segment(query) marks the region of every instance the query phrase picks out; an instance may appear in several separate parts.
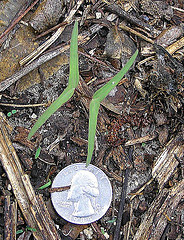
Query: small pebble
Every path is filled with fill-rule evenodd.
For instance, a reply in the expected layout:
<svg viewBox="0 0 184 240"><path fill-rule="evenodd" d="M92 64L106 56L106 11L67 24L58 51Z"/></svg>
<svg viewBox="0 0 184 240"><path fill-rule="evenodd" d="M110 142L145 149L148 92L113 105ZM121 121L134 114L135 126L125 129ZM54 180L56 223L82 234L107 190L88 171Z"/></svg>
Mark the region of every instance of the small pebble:
<svg viewBox="0 0 184 240"><path fill-rule="evenodd" d="M100 19L102 16L103 15L99 12L96 12L96 19Z"/></svg>
<svg viewBox="0 0 184 240"><path fill-rule="evenodd" d="M11 184L10 185L9 183L7 187L8 191L12 191L10 190L12 189Z"/></svg>
<svg viewBox="0 0 184 240"><path fill-rule="evenodd" d="M31 117L31 118L36 119L37 117L37 116L34 112Z"/></svg>
<svg viewBox="0 0 184 240"><path fill-rule="evenodd" d="M88 229L84 229L83 231L86 236L88 239L92 239L93 237L93 232L92 228L86 228Z"/></svg>

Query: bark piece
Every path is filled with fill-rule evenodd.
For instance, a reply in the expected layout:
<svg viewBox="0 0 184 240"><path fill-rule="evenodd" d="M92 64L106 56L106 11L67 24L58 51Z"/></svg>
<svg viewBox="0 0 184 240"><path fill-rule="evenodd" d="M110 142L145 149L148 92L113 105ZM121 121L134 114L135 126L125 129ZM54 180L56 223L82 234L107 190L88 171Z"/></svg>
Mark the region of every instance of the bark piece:
<svg viewBox="0 0 184 240"><path fill-rule="evenodd" d="M80 233L81 232L86 228L88 227L88 225L84 225L76 224L68 223L65 225L64 226L62 230L63 235L68 237L68 239L70 238L71 240L75 240L78 236Z"/></svg>
<svg viewBox="0 0 184 240"><path fill-rule="evenodd" d="M29 227L36 229L37 230L32 232L36 240L59 240L60 238L52 221L44 203L41 196L36 196L29 179L28 175L24 173L17 155L12 144L8 135L7 129L4 123L6 120L5 116L1 112L0 115L0 157L2 165L4 168L9 179L15 196L20 208Z"/></svg>
<svg viewBox="0 0 184 240"><path fill-rule="evenodd" d="M165 17L168 21L169 20L172 18L173 14L173 10L166 2L162 1L145 0L141 0L140 2L142 10L142 11L147 13L157 18Z"/></svg>
<svg viewBox="0 0 184 240"><path fill-rule="evenodd" d="M159 134L158 138L160 143L161 143L162 147L165 143L166 144L168 138L169 132L168 127L166 126L162 126L164 127L159 129Z"/></svg>
<svg viewBox="0 0 184 240"><path fill-rule="evenodd" d="M14 138L13 140L22 144L32 150L35 150L38 146L41 140L41 136L37 133L35 134L36 140L37 141L33 142L27 139L29 132L29 130L23 127L16 127L16 130L18 133Z"/></svg>
<svg viewBox="0 0 184 240"><path fill-rule="evenodd" d="M63 5L63 0L44 0L39 6L35 12L30 22L30 24L36 31L41 32L57 24L59 20L62 15Z"/></svg>
<svg viewBox="0 0 184 240"><path fill-rule="evenodd" d="M179 163L175 156L176 156L179 158L183 155L184 149L184 141L182 133L179 133L174 139L170 140L168 144L166 146L163 151L157 159L152 170L152 175L154 179L155 177L158 181L160 189L161 189L165 186L164 185L169 179L175 170Z"/></svg>
<svg viewBox="0 0 184 240"><path fill-rule="evenodd" d="M122 64L122 68L124 66L136 50L136 47L134 43L123 31L119 31L114 27L110 29L109 28L109 32L107 36L106 44L104 54L108 57L115 59L121 59Z"/></svg>
<svg viewBox="0 0 184 240"><path fill-rule="evenodd" d="M171 26L170 28L163 31L157 38L156 42L159 46L160 45L165 48L166 47L171 44L175 42L177 38L179 38L182 34L183 32L181 27L177 26Z"/></svg>
<svg viewBox="0 0 184 240"><path fill-rule="evenodd" d="M178 50L184 46L184 37L181 38L177 41L167 47L166 49L171 55Z"/></svg>

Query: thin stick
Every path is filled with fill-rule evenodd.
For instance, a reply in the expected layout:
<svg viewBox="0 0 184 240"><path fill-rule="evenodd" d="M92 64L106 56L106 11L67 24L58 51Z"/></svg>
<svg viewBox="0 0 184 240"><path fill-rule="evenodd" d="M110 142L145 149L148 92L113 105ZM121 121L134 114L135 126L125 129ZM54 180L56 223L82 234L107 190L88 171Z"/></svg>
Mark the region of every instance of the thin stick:
<svg viewBox="0 0 184 240"><path fill-rule="evenodd" d="M113 68L109 66L105 63L96 58L93 57L88 54L84 53L80 51L78 51L79 53L80 54L90 59L95 62L97 62L102 65L106 67L107 68L108 68L113 72L117 73L118 72L117 69Z"/></svg>
<svg viewBox="0 0 184 240"><path fill-rule="evenodd" d="M150 32L152 35L154 31L153 32L154 28L152 26L142 21L136 17L132 15L131 15L125 11L119 6L116 4L110 4L106 6L106 9L111 12L115 13L121 17L124 18L131 23L139 26L144 28Z"/></svg>
<svg viewBox="0 0 184 240"><path fill-rule="evenodd" d="M184 13L184 10L183 9L172 6L170 7L173 8L173 9Z"/></svg>
<svg viewBox="0 0 184 240"><path fill-rule="evenodd" d="M66 186L60 187L50 188L49 191L50 193L59 192L65 191L70 189L71 185L70 186Z"/></svg>
<svg viewBox="0 0 184 240"><path fill-rule="evenodd" d="M146 142L152 140L158 136L155 134L150 134L148 135L147 135L143 137L138 138L130 140L125 143L125 146L135 145L136 144Z"/></svg>
<svg viewBox="0 0 184 240"><path fill-rule="evenodd" d="M91 225L95 231L96 232L100 235L100 239L102 240L106 240L105 236L103 235L96 222L92 222L94 223L91 223Z"/></svg>
<svg viewBox="0 0 184 240"><path fill-rule="evenodd" d="M140 194L145 188L145 187L152 183L153 179L152 177L146 184L143 184L145 185L141 187L130 199L131 202L138 194Z"/></svg>
<svg viewBox="0 0 184 240"><path fill-rule="evenodd" d="M60 27L64 26L68 23L67 22L63 22L59 24L58 24L55 26L47 30L48 31L43 32L35 37L34 40L34 41L52 32Z"/></svg>
<svg viewBox="0 0 184 240"><path fill-rule="evenodd" d="M126 31L130 32L139 37L145 40L146 41L151 43L154 44L154 41L151 39L138 32L133 29L132 29L124 24L120 23L122 24L119 24L119 27Z"/></svg>
<svg viewBox="0 0 184 240"><path fill-rule="evenodd" d="M39 107L43 106L47 107L48 105L48 103L34 104L27 105L25 104L20 105L22 104L18 104L4 103L0 103L0 106L6 106L20 108L24 108L35 107Z"/></svg>
<svg viewBox="0 0 184 240"><path fill-rule="evenodd" d="M30 7L28 7L26 11L22 14L11 24L10 25L0 36L0 39L2 39L6 34L10 32L15 25L28 13L35 5L39 0L37 0L31 4Z"/></svg>
<svg viewBox="0 0 184 240"><path fill-rule="evenodd" d="M131 227L133 216L133 204L131 201L130 206L130 220L128 224L128 230L126 238L126 240L129 240L129 238Z"/></svg>

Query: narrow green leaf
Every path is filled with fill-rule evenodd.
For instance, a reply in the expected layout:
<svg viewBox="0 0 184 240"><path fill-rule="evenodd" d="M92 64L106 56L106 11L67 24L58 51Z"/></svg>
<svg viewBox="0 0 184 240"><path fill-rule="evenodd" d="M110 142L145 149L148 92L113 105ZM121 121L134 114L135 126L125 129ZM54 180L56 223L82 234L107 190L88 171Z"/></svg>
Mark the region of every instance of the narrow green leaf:
<svg viewBox="0 0 184 240"><path fill-rule="evenodd" d="M28 139L32 139L31 138L35 133L47 120L51 115L55 112L66 102L71 98L74 92L74 89L70 89L69 86L68 86L58 98L52 103L40 117L30 131L29 136L28 134Z"/></svg>
<svg viewBox="0 0 184 240"><path fill-rule="evenodd" d="M41 147L37 147L39 148L37 149L35 154L35 158L36 160L39 156L41 151Z"/></svg>
<svg viewBox="0 0 184 240"><path fill-rule="evenodd" d="M74 29L73 30L71 39L70 54L70 65L69 82L69 86L70 84L72 88L76 88L78 85L79 79L79 75L78 58L78 23L79 22L75 21Z"/></svg>
<svg viewBox="0 0 184 240"><path fill-rule="evenodd" d="M96 91L90 104L89 117L89 123L88 142L88 154L86 162L86 167L90 164L94 148L94 144L96 131L97 119L99 109L101 101L107 96L110 92L119 82L122 78L127 72L132 65L136 58L138 54L138 50L136 50L136 51L130 59L122 69L106 84L103 87Z"/></svg>
<svg viewBox="0 0 184 240"><path fill-rule="evenodd" d="M97 90L93 96L94 99L98 99L101 102L110 92L119 82L128 71L130 67L131 67L135 60L138 54L138 50L136 50L136 51L132 56L128 62L126 64L112 79L106 84L98 90Z"/></svg>
<svg viewBox="0 0 184 240"><path fill-rule="evenodd" d="M50 186L52 182L51 182L50 178L49 181L45 184L38 188L40 190L42 190Z"/></svg>
<svg viewBox="0 0 184 240"><path fill-rule="evenodd" d="M63 92L49 107L40 117L30 131L29 136L28 134L28 139L32 139L31 138L35 133L48 119L51 115L55 112L66 102L71 98L74 92L74 91L78 84L79 80L78 60L78 23L76 20L72 34L70 49L70 69L68 86L67 87Z"/></svg>
<svg viewBox="0 0 184 240"><path fill-rule="evenodd" d="M92 156L94 148L95 136L96 132L97 118L100 105L100 102L98 100L94 99L93 98L90 104L89 117L89 123L88 140L88 154L86 162L86 166L88 166L90 163Z"/></svg>
<svg viewBox="0 0 184 240"><path fill-rule="evenodd" d="M113 219L108 221L106 222L108 223L112 223L116 222L116 218Z"/></svg>

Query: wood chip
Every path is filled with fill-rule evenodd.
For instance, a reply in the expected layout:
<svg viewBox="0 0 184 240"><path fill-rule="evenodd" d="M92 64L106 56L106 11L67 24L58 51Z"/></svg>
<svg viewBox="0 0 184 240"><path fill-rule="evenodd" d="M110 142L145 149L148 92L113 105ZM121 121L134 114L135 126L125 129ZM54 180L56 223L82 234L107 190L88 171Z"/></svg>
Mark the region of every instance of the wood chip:
<svg viewBox="0 0 184 240"><path fill-rule="evenodd" d="M143 137L138 138L131 140L130 140L125 143L125 146L135 145L136 144L145 142L150 141L157 137L157 135L155 134L150 134L152 135L147 135Z"/></svg>

